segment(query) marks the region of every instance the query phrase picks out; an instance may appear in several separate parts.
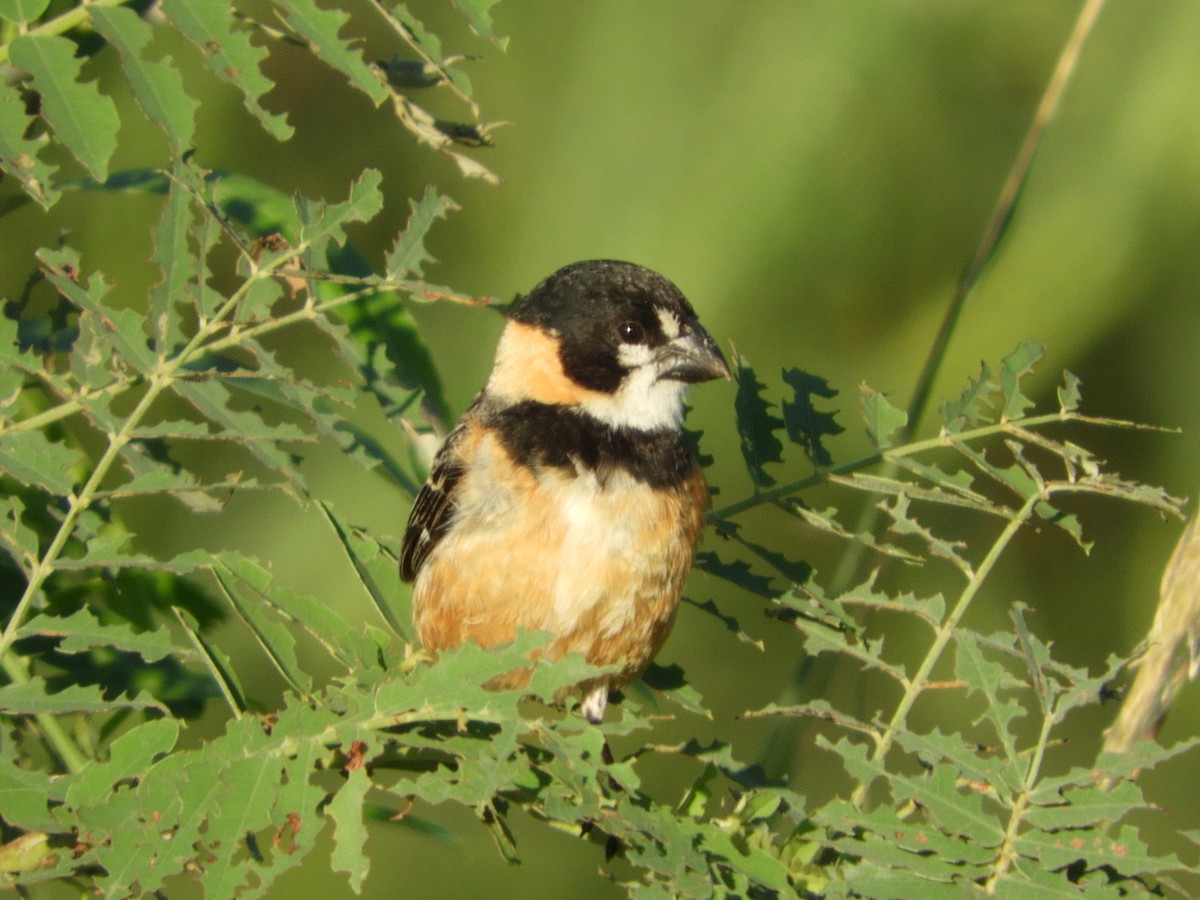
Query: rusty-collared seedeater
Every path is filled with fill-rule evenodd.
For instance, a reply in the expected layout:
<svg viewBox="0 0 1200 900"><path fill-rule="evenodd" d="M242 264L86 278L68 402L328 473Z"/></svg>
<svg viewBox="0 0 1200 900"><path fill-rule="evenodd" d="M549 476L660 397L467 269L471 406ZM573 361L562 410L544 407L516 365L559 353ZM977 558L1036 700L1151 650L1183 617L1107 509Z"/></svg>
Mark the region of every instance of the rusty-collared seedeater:
<svg viewBox="0 0 1200 900"><path fill-rule="evenodd" d="M610 689L640 676L657 653L671 629L709 501L705 480L681 430L688 385L730 375L728 364L680 290L665 277L632 263L603 260L574 263L559 270L510 306L489 380L434 457L429 477L414 503L400 554L401 576L413 584L415 630L431 655L471 639L486 647L513 640L517 629L548 631L554 638L540 655L551 660L576 650L593 664L621 666L616 673L581 684L583 714L595 723L603 719Z"/></svg>

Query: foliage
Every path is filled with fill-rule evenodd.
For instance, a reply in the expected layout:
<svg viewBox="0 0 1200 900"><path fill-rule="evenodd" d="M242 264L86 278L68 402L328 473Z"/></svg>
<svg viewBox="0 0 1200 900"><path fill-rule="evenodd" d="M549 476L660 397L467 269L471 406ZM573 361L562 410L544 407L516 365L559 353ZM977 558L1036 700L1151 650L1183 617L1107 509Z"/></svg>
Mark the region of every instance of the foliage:
<svg viewBox="0 0 1200 900"><path fill-rule="evenodd" d="M1147 745L1082 767L1057 763L1057 735L1068 714L1102 699L1126 663L1112 658L1096 673L1059 663L1015 603L1008 630L981 633L967 616L1000 558L1020 533L1047 523L1087 548L1073 499L1082 495L1128 500L1173 515L1179 503L1162 491L1121 479L1061 429L1137 427L1080 413L1080 382L1067 373L1054 410L1037 413L1025 383L1043 351L1030 341L942 406L938 435L912 440L909 415L864 386L860 406L873 454L836 464L830 444L843 428L822 407L835 393L823 379L795 369L782 376L794 395L773 414L765 383L739 357L736 420L753 494L713 512L716 528L761 561L756 568L706 553L703 568L768 600L812 657L836 655L887 684L884 708L871 717L818 700L753 710L748 717L801 717L829 723L839 735L820 739L847 772L841 796L817 807L721 742L651 743L658 717L711 715L694 688L660 668L598 728L552 700L592 671L579 658L537 669L524 692L487 690L489 677L523 663L542 636L526 635L495 653L467 647L432 664L409 648L394 554L318 496L300 463L306 447L328 444L412 493L422 476L424 433L448 419L438 375L406 303L479 301L425 280L428 229L456 207L432 186L411 203L407 223L375 272L347 237L384 209L379 173L367 168L336 203L286 195L243 174L207 170L194 156L197 104L162 38L176 35L195 47L212 77L230 83L267 134L285 141L292 127L265 99L274 86L261 64L283 44L316 56L469 178L492 176L467 150L489 141L460 62L402 5L366 4L405 57L371 66L344 32L352 16L305 0L278 0L261 18L230 4L165 0L150 13L107 0L59 11L38 0L6 0L3 58L21 73L0 98L0 167L19 188L2 207L53 209L70 191L95 190L162 197L152 260L158 281L137 309L115 301L111 281L65 242L37 253L37 274L0 320L0 537L5 553L0 702L6 752L0 759L0 872L23 889L64 878L111 896L168 891L192 879L211 897L259 896L331 835L331 865L358 892L368 876L367 825L418 824L425 808L447 802L474 810L506 857L517 859L513 809L604 846L608 875L635 896L761 896L801 892L864 896L1134 894L1182 863L1144 845L1128 818L1146 805L1133 775L1190 748ZM268 564L236 551L189 548L163 559L146 552L124 521L130 503L167 498L198 516L219 516L234 497L271 490L318 511L379 621L347 624L327 602L279 583ZM761 547L741 535L739 516L769 504L884 561L857 586L832 585L786 557L791 547ZM157 168L112 172L123 118L132 115L89 81L87 60L115 52L137 107L167 138L167 159ZM803 503L802 492L820 483L873 498L887 528L863 529ZM281 700L265 709L244 675L253 662L231 649L229 622L246 631L286 687ZM642 782L648 757L681 759L691 782L682 797L663 797ZM354 416L368 402L405 431L412 453L398 460ZM973 719L922 728L913 715L925 697L957 693ZM943 592L926 595L890 586L921 564L948 573ZM918 656L904 659L885 638L899 620L927 635ZM430 90L467 111L465 124L438 119L412 97ZM456 3L476 33L493 40L489 0ZM782 484L787 438L813 464L813 475ZM223 709L220 735L187 727ZM735 619L709 604L738 637L747 638Z"/></svg>

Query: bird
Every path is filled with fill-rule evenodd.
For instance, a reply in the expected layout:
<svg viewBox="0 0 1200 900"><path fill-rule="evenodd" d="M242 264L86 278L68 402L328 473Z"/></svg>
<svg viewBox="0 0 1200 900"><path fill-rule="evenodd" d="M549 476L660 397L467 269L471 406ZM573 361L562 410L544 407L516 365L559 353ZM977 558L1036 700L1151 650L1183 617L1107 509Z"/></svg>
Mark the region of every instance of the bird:
<svg viewBox="0 0 1200 900"><path fill-rule="evenodd" d="M470 640L487 648L512 641L518 629L550 633L538 657L552 662L573 651L611 671L578 685L581 713L592 723L603 722L610 691L641 676L670 634L710 500L704 476L681 428L690 385L731 376L727 361L678 286L646 267L618 260L588 260L564 266L508 306L492 369L484 386L435 454L428 478L414 501L399 555L401 579L411 583L414 626L425 651L433 657ZM526 668L492 680L490 686L520 688L530 675Z"/></svg>

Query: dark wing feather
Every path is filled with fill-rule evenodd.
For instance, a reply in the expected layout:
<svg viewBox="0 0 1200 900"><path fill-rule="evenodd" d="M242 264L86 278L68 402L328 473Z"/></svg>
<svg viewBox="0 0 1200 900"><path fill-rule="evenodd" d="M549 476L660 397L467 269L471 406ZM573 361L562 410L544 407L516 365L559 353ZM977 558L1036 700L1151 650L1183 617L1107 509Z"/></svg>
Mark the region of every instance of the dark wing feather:
<svg viewBox="0 0 1200 900"><path fill-rule="evenodd" d="M465 420L452 430L434 458L429 477L414 502L400 551L400 574L403 581L412 581L425 560L448 529L451 519L455 487L465 471L465 466L457 448L467 432L467 424Z"/></svg>

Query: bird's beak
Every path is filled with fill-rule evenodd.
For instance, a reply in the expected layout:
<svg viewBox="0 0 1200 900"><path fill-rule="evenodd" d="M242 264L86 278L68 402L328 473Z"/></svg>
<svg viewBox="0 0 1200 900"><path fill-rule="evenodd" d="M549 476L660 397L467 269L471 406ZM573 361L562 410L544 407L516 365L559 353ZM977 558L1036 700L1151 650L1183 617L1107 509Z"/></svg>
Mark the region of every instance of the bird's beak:
<svg viewBox="0 0 1200 900"><path fill-rule="evenodd" d="M731 378L730 369L717 344L698 322L692 321L686 323L680 335L661 347L657 355L660 368L659 378L690 383L696 383L719 378Z"/></svg>

